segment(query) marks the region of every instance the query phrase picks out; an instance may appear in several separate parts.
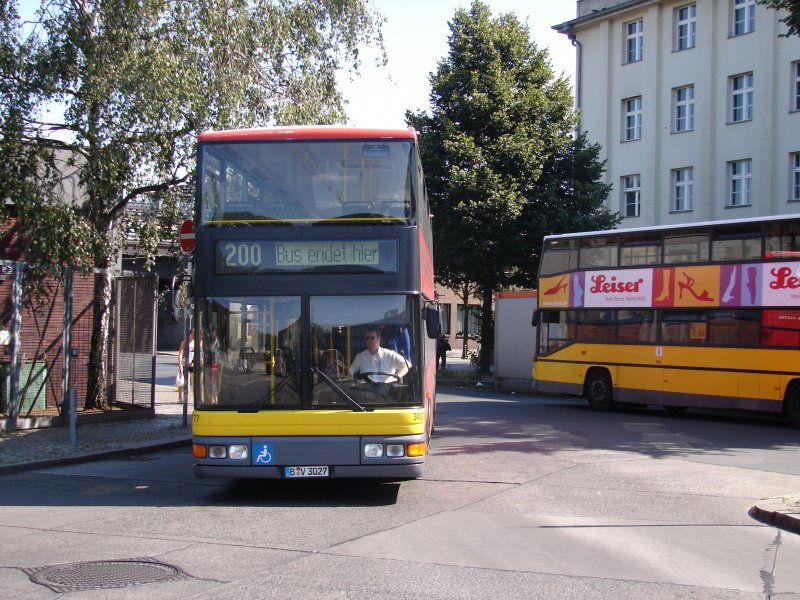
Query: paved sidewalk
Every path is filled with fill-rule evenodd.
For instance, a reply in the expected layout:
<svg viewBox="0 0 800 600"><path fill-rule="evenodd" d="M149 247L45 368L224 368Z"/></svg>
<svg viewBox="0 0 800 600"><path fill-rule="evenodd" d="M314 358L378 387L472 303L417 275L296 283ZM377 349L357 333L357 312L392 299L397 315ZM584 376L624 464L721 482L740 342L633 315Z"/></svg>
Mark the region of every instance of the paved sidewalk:
<svg viewBox="0 0 800 600"><path fill-rule="evenodd" d="M191 408L187 415L187 426L183 425L183 404L178 404L176 387L157 385L155 402L156 416L152 418L133 419L81 424L77 427L76 446L72 448L69 427L52 427L15 431L0 431L0 475L48 466L88 461L118 455L127 455L156 449L189 445L191 441Z"/></svg>

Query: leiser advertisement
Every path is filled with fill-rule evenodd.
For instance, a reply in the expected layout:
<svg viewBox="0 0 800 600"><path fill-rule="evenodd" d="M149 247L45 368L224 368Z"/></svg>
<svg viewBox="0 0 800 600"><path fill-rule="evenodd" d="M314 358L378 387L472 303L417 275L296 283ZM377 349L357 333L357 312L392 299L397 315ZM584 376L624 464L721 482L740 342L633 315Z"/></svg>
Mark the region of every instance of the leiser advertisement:
<svg viewBox="0 0 800 600"><path fill-rule="evenodd" d="M771 306L800 307L800 262L778 262L693 266L680 266L649 268L616 269L576 272L539 279L539 304L541 308L650 308L683 307L746 307Z"/></svg>

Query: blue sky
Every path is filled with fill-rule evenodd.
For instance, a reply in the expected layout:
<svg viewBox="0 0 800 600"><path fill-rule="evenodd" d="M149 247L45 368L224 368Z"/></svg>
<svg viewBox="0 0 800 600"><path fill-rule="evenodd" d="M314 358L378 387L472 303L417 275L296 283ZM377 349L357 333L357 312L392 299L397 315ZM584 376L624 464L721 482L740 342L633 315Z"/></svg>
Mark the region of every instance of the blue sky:
<svg viewBox="0 0 800 600"><path fill-rule="evenodd" d="M348 103L347 112L350 124L365 126L405 127L404 115L406 110L429 110L429 74L436 70L437 62L446 56L448 50L447 41L450 32L448 23L459 8L469 8L471 0L373 0L376 9L386 17L383 31L388 60L387 67L374 67L376 53L365 52L361 70L362 75L352 82L343 74L338 81ZM552 65L556 73L564 73L574 81L575 50L566 36L552 31L552 26L576 18L576 4L575 0L484 0L495 17L505 13L513 13L529 27L531 38L540 49L548 48Z"/></svg>

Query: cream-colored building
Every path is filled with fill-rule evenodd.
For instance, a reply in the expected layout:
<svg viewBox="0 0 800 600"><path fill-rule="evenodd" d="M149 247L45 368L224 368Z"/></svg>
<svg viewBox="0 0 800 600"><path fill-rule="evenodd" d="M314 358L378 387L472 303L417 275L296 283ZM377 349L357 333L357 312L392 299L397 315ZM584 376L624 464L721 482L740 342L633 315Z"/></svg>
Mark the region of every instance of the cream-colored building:
<svg viewBox="0 0 800 600"><path fill-rule="evenodd" d="M787 27L778 21L783 15L749 0L578 0L578 17L553 28L569 36L577 50L575 94L581 117L580 127L592 142L602 145L601 159L607 160L606 182L613 185L607 208L624 216L619 228L640 227L796 213L800 211L800 37L778 37Z"/></svg>

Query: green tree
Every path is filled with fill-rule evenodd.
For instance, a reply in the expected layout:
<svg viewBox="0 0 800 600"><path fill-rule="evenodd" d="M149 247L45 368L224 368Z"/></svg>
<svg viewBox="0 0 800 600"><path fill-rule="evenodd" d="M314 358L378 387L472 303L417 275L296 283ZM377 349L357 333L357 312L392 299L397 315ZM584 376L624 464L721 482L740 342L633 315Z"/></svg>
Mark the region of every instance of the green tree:
<svg viewBox="0 0 800 600"><path fill-rule="evenodd" d="M0 110L0 152L5 164L0 180L0 197L12 200L28 242L27 253L32 261L99 269L108 275L96 279L87 407L103 407L106 403L105 342L107 335L111 268L126 232L137 227L148 251L157 239L175 236L176 222L144 223L133 214L121 228L128 203L147 195L161 196L176 205L175 188L187 183L193 170L196 136L203 129L291 123L332 123L344 120L343 102L334 80L340 68L359 69L359 45L377 43L382 49L381 20L366 0L203 0L175 3L164 0L42 0L34 23L20 24L15 0L0 0ZM79 198L64 198L62 179L71 171L80 185Z"/></svg>
<svg viewBox="0 0 800 600"><path fill-rule="evenodd" d="M800 1L796 0L757 0L757 3L778 11L784 11L788 14L779 20L786 25L789 31L780 35L780 37L788 37L793 35L800 36Z"/></svg>
<svg viewBox="0 0 800 600"><path fill-rule="evenodd" d="M619 220L602 206L609 188L598 181L604 166L597 161L598 147L588 146L584 137L573 138L577 120L568 81L554 75L547 53L530 40L529 29L510 13L493 18L487 5L477 0L466 10L458 10L450 23L449 52L431 76L431 114L407 112L407 121L420 131L420 144L432 206L437 277L442 272L449 280L474 282L482 302L482 336L481 371L488 371L493 341L492 301L494 291L514 286L535 286L538 259L544 234L613 227Z"/></svg>

